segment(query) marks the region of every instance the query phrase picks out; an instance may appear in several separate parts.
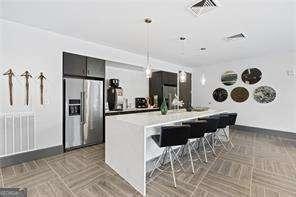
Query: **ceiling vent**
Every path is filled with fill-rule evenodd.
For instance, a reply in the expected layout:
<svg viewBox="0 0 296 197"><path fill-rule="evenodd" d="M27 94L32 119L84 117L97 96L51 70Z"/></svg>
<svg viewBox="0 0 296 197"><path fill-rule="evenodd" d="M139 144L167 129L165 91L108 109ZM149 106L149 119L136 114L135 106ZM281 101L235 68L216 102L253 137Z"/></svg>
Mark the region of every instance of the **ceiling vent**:
<svg viewBox="0 0 296 197"><path fill-rule="evenodd" d="M215 8L220 6L219 2L217 1L219 0L199 0L199 1L190 6L189 5L189 9L194 15L199 16L202 14L206 13L214 9Z"/></svg>
<svg viewBox="0 0 296 197"><path fill-rule="evenodd" d="M226 41L230 41L241 40L246 39L246 35L243 33L238 33L240 34L236 34L225 38Z"/></svg>

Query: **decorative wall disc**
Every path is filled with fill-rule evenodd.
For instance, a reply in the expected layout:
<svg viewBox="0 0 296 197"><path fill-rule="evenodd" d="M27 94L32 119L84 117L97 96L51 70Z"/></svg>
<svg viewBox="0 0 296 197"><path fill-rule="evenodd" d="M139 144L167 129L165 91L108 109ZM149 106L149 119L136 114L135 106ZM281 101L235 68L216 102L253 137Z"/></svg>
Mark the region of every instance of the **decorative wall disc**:
<svg viewBox="0 0 296 197"><path fill-rule="evenodd" d="M229 86L235 84L238 78L238 75L233 71L226 71L221 77L221 81L224 85Z"/></svg>
<svg viewBox="0 0 296 197"><path fill-rule="evenodd" d="M266 86L262 86L257 88L256 88L254 92L254 96L253 94L255 100L259 103L269 103L275 100L276 96L276 92L272 87Z"/></svg>
<svg viewBox="0 0 296 197"><path fill-rule="evenodd" d="M262 77L262 73L259 69L255 68L249 68L251 69L247 69L243 72L241 77L243 82L247 84L254 84L260 81Z"/></svg>
<svg viewBox="0 0 296 197"><path fill-rule="evenodd" d="M218 102L222 102L226 100L228 96L228 94L226 90L222 88L218 88L214 90L213 95L214 100Z"/></svg>
<svg viewBox="0 0 296 197"><path fill-rule="evenodd" d="M249 93L247 89L243 87L236 87L238 88L234 88L231 92L231 97L235 102L239 102L240 103L246 101L249 97Z"/></svg>

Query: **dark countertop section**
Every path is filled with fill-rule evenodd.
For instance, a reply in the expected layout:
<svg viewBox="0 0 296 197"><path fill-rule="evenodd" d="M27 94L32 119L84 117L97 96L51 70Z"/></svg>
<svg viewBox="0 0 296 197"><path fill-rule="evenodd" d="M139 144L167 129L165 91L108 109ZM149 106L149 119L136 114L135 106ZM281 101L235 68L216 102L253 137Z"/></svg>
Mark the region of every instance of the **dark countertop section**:
<svg viewBox="0 0 296 197"><path fill-rule="evenodd" d="M107 111L105 112L105 116L120 115L127 114L138 113L151 112L155 111L159 111L159 108L133 108L131 109L125 109L121 111Z"/></svg>

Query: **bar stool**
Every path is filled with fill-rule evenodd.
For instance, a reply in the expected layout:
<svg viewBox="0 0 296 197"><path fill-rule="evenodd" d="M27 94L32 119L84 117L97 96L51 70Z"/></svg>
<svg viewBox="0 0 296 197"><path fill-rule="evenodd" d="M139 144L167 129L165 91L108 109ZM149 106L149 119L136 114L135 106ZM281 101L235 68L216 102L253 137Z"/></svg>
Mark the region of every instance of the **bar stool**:
<svg viewBox="0 0 296 197"><path fill-rule="evenodd" d="M219 135L219 131L222 131L223 134L226 138L228 142L229 140L228 136L225 130L226 128L229 124L229 118L228 114L224 113L219 115L219 122L217 128L217 132L215 133L214 140L217 138L224 148L225 150L229 150L228 149L223 142ZM213 142L213 147L215 146L215 142ZM231 145L233 148L232 142Z"/></svg>
<svg viewBox="0 0 296 197"><path fill-rule="evenodd" d="M237 113L230 113L226 114L228 115L228 122L227 126L229 127L229 131L230 131L230 127L233 125L235 125L237 117ZM226 135L225 129L224 131L225 135L230 143L233 149L234 146L232 142L230 136L230 132L229 135Z"/></svg>
<svg viewBox="0 0 296 197"><path fill-rule="evenodd" d="M150 174L149 176L151 177L156 169L161 171L165 171L159 168L159 164L162 160L162 162L160 165L160 167L164 164L165 160L167 154L169 154L171 169L173 177L174 185L175 189L177 187L175 178L174 165L172 161L177 160L183 170L184 170L182 164L172 148L174 146L184 145L187 143L189 134L190 134L190 126L188 125L183 125L181 126L166 126L161 128L161 132L160 135L153 135L152 138L159 147L161 148L165 147L165 148L162 154L154 164L154 168Z"/></svg>
<svg viewBox="0 0 296 197"><path fill-rule="evenodd" d="M186 145L182 146L183 150L184 150L187 145L188 149L188 150L190 158L192 170L193 175L195 173L194 170L193 160L192 158L191 151L194 150L194 151L197 155L198 159L202 162L202 161L198 152L195 148L194 146L200 139L204 137L204 134L206 130L207 125L207 121L205 120L198 120L200 121L189 122L185 122L181 124L184 125L190 125L190 133L188 137L188 141ZM194 143L192 144L190 140L191 140L194 139Z"/></svg>
<svg viewBox="0 0 296 197"><path fill-rule="evenodd" d="M237 113L228 113L229 119L229 125L227 126L230 126L235 125L237 117Z"/></svg>
<svg viewBox="0 0 296 197"><path fill-rule="evenodd" d="M218 117L220 116L210 116L212 117L207 117L199 118L199 120L206 120L207 122L206 127L205 134L209 135L211 135L213 138L215 134L216 133L220 118ZM211 150L215 157L217 156L213 147L208 140L206 135L203 136L205 137L201 138L204 154L205 159L205 163L207 163L208 162L207 157L207 153L205 146L205 141L208 144Z"/></svg>

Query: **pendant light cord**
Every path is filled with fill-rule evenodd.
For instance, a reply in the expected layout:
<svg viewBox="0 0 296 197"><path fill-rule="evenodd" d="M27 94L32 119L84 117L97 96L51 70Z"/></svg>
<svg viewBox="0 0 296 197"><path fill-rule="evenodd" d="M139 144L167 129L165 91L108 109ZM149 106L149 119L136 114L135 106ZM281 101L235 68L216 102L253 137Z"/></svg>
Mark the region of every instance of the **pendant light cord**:
<svg viewBox="0 0 296 197"><path fill-rule="evenodd" d="M148 42L150 42L149 38L150 34L149 29L149 23L147 23L147 67L150 67L150 43Z"/></svg>

